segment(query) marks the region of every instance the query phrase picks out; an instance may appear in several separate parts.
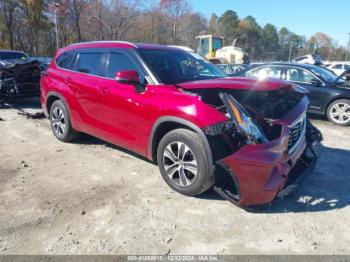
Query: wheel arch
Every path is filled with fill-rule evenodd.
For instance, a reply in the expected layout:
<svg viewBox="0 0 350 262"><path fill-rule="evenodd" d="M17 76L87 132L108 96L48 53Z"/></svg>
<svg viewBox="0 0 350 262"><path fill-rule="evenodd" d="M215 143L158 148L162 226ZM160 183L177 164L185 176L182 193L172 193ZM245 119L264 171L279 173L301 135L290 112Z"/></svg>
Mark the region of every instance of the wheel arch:
<svg viewBox="0 0 350 262"><path fill-rule="evenodd" d="M70 120L73 127L74 127L74 121L72 118L69 106L68 105L65 98L60 94L56 92L51 91L50 93L49 91L46 97L46 104L45 104L47 112L48 112L48 117L50 114L50 110L53 103L58 100L61 100L62 102L65 106L67 110L69 117Z"/></svg>
<svg viewBox="0 0 350 262"><path fill-rule="evenodd" d="M147 153L147 157L151 160L155 162L157 161L157 149L160 141L167 133L171 131L179 128L183 128L191 130L195 132L200 136L204 143L209 162L209 169L212 175L214 172L214 166L212 152L207 138L200 127L189 121L181 118L169 116L165 116L158 119L154 124L151 131L150 135L148 148Z"/></svg>

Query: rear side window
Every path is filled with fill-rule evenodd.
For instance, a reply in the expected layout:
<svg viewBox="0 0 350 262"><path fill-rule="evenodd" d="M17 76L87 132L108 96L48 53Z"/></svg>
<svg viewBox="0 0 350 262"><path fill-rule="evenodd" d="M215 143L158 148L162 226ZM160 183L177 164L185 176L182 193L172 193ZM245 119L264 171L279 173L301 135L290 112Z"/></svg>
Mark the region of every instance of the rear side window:
<svg viewBox="0 0 350 262"><path fill-rule="evenodd" d="M99 71L100 63L103 53L94 53L90 52L92 53L79 53L77 59L75 70L80 72L94 75L98 75Z"/></svg>
<svg viewBox="0 0 350 262"><path fill-rule="evenodd" d="M287 68L285 75L285 80L294 82L298 82L312 84L312 80L316 79L315 78L312 74L302 69L296 68Z"/></svg>
<svg viewBox="0 0 350 262"><path fill-rule="evenodd" d="M274 66L270 67L260 67L247 72L247 76L261 78L273 78L280 79L282 74L282 67L278 66Z"/></svg>
<svg viewBox="0 0 350 262"><path fill-rule="evenodd" d="M137 67L131 59L127 55L120 53L110 53L108 66L107 71L107 77L113 79L115 78L115 74L118 72L122 71L133 70L138 71L139 75L140 73Z"/></svg>
<svg viewBox="0 0 350 262"><path fill-rule="evenodd" d="M60 67L66 69L71 69L72 67L73 62L74 58L74 53L72 52L68 52L61 54L56 60L56 64Z"/></svg>

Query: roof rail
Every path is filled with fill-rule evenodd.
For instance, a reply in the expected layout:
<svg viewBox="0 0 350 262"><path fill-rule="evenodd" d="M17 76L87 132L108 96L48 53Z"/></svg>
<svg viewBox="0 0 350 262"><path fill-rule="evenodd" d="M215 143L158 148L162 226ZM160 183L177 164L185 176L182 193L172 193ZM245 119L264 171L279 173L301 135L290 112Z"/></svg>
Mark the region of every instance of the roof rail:
<svg viewBox="0 0 350 262"><path fill-rule="evenodd" d="M125 41L107 40L105 41L90 41L75 43L68 45L71 46L82 44L86 44L101 43L113 43L128 44L136 48L138 47L133 43Z"/></svg>

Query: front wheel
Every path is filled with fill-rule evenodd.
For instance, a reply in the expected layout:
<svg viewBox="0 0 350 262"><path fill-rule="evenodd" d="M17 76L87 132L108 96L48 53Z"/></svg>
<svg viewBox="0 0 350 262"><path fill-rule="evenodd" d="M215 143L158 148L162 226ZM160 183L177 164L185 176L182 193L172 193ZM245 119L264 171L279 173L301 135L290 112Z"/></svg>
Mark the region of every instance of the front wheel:
<svg viewBox="0 0 350 262"><path fill-rule="evenodd" d="M330 121L338 125L345 126L346 126L350 125L350 100L346 99L341 99L333 102L328 106L327 112L327 116Z"/></svg>
<svg viewBox="0 0 350 262"><path fill-rule="evenodd" d="M161 174L166 183L174 190L182 194L189 196L195 196L205 191L213 185L213 177L209 170L209 163L204 144L202 140L198 134L192 131L185 129L177 129L170 132L163 137L159 144L157 152L157 160Z"/></svg>

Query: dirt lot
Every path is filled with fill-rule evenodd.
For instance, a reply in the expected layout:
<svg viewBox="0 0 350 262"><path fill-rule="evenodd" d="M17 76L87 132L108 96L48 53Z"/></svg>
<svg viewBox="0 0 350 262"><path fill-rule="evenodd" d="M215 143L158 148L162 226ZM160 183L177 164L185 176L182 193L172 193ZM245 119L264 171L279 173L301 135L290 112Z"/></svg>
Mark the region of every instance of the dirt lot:
<svg viewBox="0 0 350 262"><path fill-rule="evenodd" d="M19 115L12 109L0 109L0 117L5 120L0 122L0 254L168 254L284 254L350 254L350 170L350 137L349 128L335 126L323 120L313 120L314 124L322 130L325 138L322 156L315 171L293 195L272 205L268 208L254 213L245 211L221 199L213 191L196 198L185 197L172 191L162 180L157 167L141 158L95 138L84 136L71 145L60 142L51 134L48 119L32 120ZM39 104L29 100L20 104L23 108L34 111L39 109Z"/></svg>

